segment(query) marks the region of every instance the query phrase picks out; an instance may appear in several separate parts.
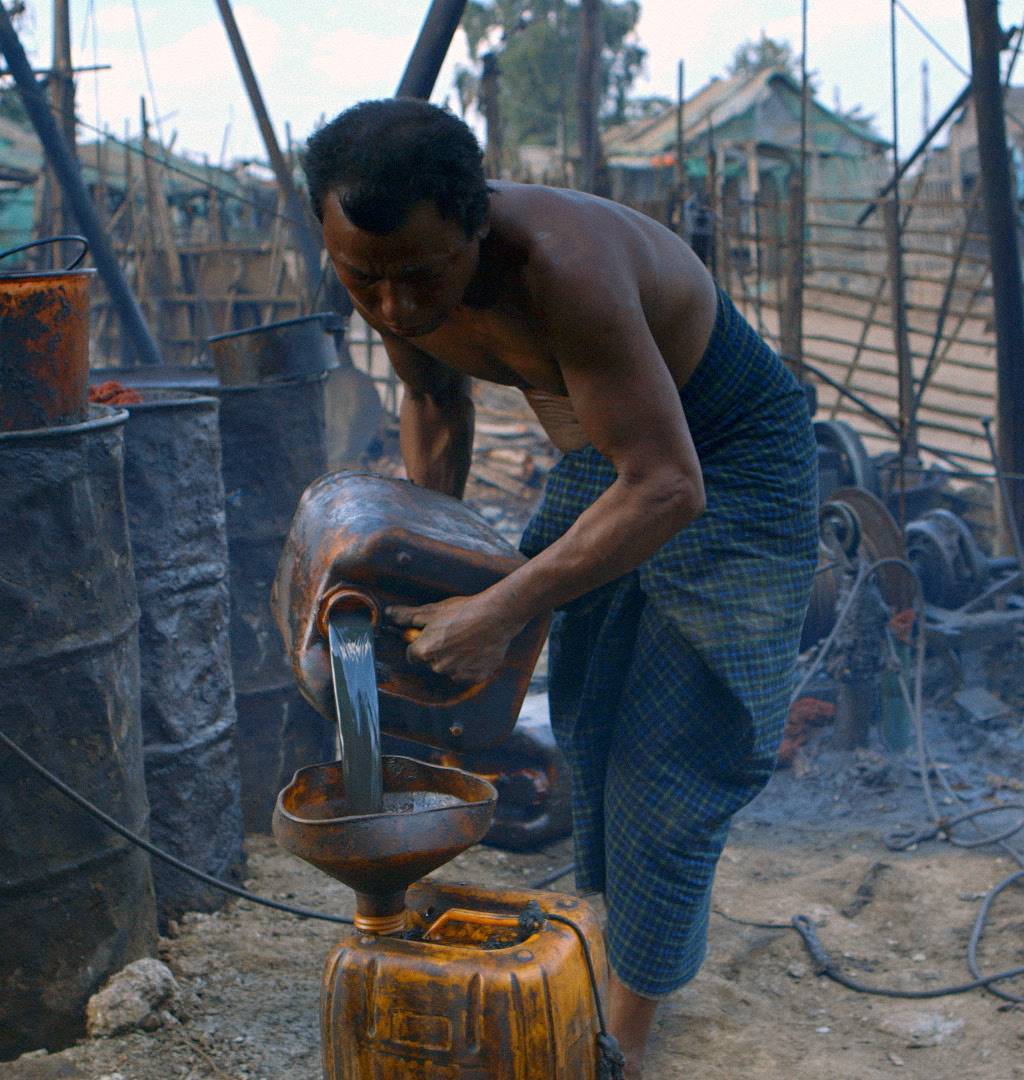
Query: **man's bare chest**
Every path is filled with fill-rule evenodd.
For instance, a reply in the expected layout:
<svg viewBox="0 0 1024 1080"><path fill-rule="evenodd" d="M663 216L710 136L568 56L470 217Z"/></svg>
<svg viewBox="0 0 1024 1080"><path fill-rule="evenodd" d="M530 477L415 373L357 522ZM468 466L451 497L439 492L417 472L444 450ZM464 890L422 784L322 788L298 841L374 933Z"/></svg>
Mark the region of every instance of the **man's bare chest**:
<svg viewBox="0 0 1024 1080"><path fill-rule="evenodd" d="M446 366L480 380L522 388L537 388L554 393L565 393L565 387L555 358L535 328L524 318L466 308L436 331L416 340L416 346Z"/></svg>

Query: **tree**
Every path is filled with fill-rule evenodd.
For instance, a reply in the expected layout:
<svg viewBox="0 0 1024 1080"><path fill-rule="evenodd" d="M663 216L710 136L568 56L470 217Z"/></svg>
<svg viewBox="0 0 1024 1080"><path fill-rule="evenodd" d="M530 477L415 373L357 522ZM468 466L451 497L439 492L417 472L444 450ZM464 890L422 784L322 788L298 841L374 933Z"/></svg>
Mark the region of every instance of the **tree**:
<svg viewBox="0 0 1024 1080"><path fill-rule="evenodd" d="M479 64L484 52L497 52L501 71L499 103L506 145L529 143L554 146L563 140L571 144L575 138L574 76L581 14L577 0L469 0L462 24L473 59ZM603 39L600 116L603 122L619 122L627 116L629 91L647 54L632 36L641 9L638 0L602 0ZM457 73L456 84L463 113L475 101L478 90L478 73L464 68Z"/></svg>
<svg viewBox="0 0 1024 1080"><path fill-rule="evenodd" d="M762 29L760 38L756 41L749 40L737 47L726 69L727 75L754 74L768 68L780 68L800 80L800 58L787 41L778 41L769 37Z"/></svg>

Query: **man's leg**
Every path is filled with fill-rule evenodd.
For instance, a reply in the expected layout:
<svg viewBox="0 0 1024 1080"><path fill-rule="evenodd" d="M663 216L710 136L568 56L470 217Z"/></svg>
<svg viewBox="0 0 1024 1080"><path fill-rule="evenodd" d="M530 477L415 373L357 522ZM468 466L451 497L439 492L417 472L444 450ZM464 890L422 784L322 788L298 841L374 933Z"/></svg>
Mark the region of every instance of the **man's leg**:
<svg viewBox="0 0 1024 1080"><path fill-rule="evenodd" d="M643 997L628 989L612 971L609 978L608 1017L609 1031L617 1040L626 1060L625 1080L640 1080L643 1076L643 1062L646 1043L658 1004L658 999Z"/></svg>
<svg viewBox="0 0 1024 1080"><path fill-rule="evenodd" d="M730 758L750 742L737 703L671 624L649 603L640 621L630 672L619 705L606 775L604 798L606 881L609 959L614 975L610 983L609 1024L631 1066L630 1080L641 1075L643 1052L659 999L694 978L704 958L712 881L731 815L755 793L750 785L733 777Z"/></svg>

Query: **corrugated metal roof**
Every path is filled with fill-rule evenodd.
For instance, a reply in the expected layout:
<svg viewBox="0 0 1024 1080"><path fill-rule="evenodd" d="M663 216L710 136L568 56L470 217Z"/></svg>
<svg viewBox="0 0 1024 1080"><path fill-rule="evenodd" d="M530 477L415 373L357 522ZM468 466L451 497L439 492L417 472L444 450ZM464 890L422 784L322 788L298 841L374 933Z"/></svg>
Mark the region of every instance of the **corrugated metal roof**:
<svg viewBox="0 0 1024 1080"><path fill-rule="evenodd" d="M799 104L800 85L782 69L765 69L755 73L714 79L684 104L684 141L691 142L706 135L709 125L713 132L733 120L746 115L774 95L779 87L784 87L789 97L794 94ZM669 106L659 115L609 129L604 136L607 159L617 162L618 157L654 156L674 147L676 139L676 106ZM817 120L839 128L874 147L888 146L885 139L852 123L813 100L811 121L812 137L826 134Z"/></svg>

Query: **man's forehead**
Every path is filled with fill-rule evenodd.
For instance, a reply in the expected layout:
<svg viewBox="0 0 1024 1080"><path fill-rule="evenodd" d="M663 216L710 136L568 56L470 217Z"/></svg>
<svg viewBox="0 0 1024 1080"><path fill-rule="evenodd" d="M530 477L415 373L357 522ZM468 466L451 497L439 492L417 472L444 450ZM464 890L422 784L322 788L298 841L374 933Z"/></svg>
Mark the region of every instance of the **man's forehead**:
<svg viewBox="0 0 1024 1080"><path fill-rule="evenodd" d="M442 263L466 240L456 223L441 217L432 204L416 204L399 227L385 234L361 229L346 216L339 200L335 198L325 203L323 219L325 238L337 256L350 265L357 268L366 261L404 262L427 266Z"/></svg>

